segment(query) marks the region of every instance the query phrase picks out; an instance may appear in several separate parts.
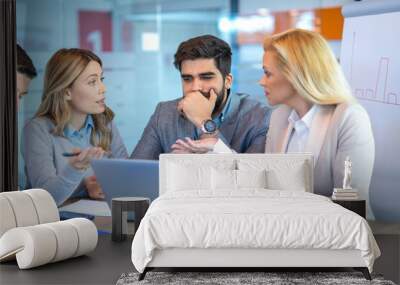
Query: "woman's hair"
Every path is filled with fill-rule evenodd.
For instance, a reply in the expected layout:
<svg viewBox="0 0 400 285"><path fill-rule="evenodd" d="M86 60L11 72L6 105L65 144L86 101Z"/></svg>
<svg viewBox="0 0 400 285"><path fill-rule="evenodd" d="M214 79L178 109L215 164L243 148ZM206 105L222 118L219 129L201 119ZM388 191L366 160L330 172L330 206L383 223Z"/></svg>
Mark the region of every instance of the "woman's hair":
<svg viewBox="0 0 400 285"><path fill-rule="evenodd" d="M44 78L44 85L42 99L41 103L35 117L45 117L51 120L54 124L53 135L64 136L64 130L71 118L71 105L66 99L66 94L68 87L69 89L91 61L95 61L102 66L102 62L100 58L91 51L82 49L73 48L69 49L60 49L51 57L46 66ZM92 145L101 147L105 150L109 150L111 143L111 129L107 126L113 120L114 114L110 108L106 107L105 111L100 114L93 114L94 127L92 131L90 140Z"/></svg>
<svg viewBox="0 0 400 285"><path fill-rule="evenodd" d="M315 32L299 29L293 29L282 33L267 37L264 42L264 51L274 53L279 69L289 81L300 96L313 103L325 105L330 104L336 104L355 101L350 88L338 63L326 40L319 34Z"/></svg>

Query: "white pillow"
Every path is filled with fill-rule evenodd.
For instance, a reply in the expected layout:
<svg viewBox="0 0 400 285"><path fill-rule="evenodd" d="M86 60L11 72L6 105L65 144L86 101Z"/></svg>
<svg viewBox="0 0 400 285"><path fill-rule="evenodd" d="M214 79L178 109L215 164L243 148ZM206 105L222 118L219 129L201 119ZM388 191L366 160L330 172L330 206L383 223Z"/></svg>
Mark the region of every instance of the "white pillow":
<svg viewBox="0 0 400 285"><path fill-rule="evenodd" d="M266 189L279 190L306 191L311 188L310 185L311 181L309 181L310 171L308 164L304 160L290 159L270 159L241 159L237 161L238 167L241 170L253 171L261 169L266 169Z"/></svg>
<svg viewBox="0 0 400 285"><path fill-rule="evenodd" d="M236 170L224 169L220 169L212 168L211 173L212 180L212 184L211 188L214 190L236 190Z"/></svg>
<svg viewBox="0 0 400 285"><path fill-rule="evenodd" d="M189 165L189 166L174 163L170 163L168 167L168 174L167 187L168 191L183 191L193 189L211 189L211 176L210 178L211 167L205 167Z"/></svg>
<svg viewBox="0 0 400 285"><path fill-rule="evenodd" d="M230 191L238 190L242 188L266 188L267 184L266 177L266 170L237 170L217 169L213 168L211 172L212 182L212 189L215 190L232 190Z"/></svg>
<svg viewBox="0 0 400 285"><path fill-rule="evenodd" d="M267 173L265 169L261 170L236 170L237 186L237 188L267 188Z"/></svg>
<svg viewBox="0 0 400 285"><path fill-rule="evenodd" d="M301 191L306 192L308 188L308 182L306 178L306 165L296 167L282 171L283 170L272 169L267 172L267 179L268 183L267 187L268 189L277 190Z"/></svg>
<svg viewBox="0 0 400 285"><path fill-rule="evenodd" d="M169 162L166 166L167 172L166 187L167 191L174 191L197 190L203 191L212 189L211 177L212 175L212 169L218 169L223 171L227 170L231 170L235 168L235 161L231 159L214 161L212 162L205 159L201 160L193 154L193 160L187 157L184 159L178 159Z"/></svg>

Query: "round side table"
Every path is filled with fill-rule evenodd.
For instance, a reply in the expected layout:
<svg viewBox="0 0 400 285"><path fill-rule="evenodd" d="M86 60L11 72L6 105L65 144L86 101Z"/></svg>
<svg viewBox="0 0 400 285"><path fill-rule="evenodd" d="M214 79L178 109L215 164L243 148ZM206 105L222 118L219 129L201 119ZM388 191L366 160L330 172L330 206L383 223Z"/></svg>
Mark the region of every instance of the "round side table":
<svg viewBox="0 0 400 285"><path fill-rule="evenodd" d="M143 197L121 197L117 198L112 198L112 241L122 241L126 239L127 233L123 230L127 228L127 212L134 212L134 217L135 233L138 228L140 223L140 222L144 216L150 204L150 199Z"/></svg>

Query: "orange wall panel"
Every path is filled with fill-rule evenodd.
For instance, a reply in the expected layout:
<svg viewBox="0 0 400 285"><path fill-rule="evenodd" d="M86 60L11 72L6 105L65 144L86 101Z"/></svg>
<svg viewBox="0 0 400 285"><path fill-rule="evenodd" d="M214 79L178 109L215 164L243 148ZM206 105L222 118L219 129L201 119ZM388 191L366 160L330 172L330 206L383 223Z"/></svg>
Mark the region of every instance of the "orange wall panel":
<svg viewBox="0 0 400 285"><path fill-rule="evenodd" d="M341 7L335 7L333 8L329 8L317 9L315 12L316 17L318 20L319 28L319 32L328 40L341 40L342 38L343 27L344 19L341 13Z"/></svg>

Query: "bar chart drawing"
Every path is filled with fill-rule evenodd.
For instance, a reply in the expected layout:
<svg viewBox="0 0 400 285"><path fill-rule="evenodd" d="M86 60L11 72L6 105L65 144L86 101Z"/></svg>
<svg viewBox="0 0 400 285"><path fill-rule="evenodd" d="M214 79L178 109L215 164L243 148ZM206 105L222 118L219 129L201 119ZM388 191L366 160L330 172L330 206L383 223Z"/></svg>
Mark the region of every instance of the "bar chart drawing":
<svg viewBox="0 0 400 285"><path fill-rule="evenodd" d="M374 101L389 104L400 105L400 97L398 93L392 92L387 90L388 76L390 63L390 59L386 57L381 57L379 60L375 84L375 89L367 88L354 88L354 95L360 99Z"/></svg>
<svg viewBox="0 0 400 285"><path fill-rule="evenodd" d="M352 32L352 42L351 47L349 81L352 87L353 95L359 99L364 100L373 101L386 104L400 105L400 90L397 92L388 88L388 80L391 79L390 74L390 58L386 56L381 56L373 69L376 75L374 76L369 75L369 78L374 79L370 82L374 84L374 88L366 87L363 88L357 85L354 81L354 65L356 61L356 56L355 51L357 36L356 32Z"/></svg>

